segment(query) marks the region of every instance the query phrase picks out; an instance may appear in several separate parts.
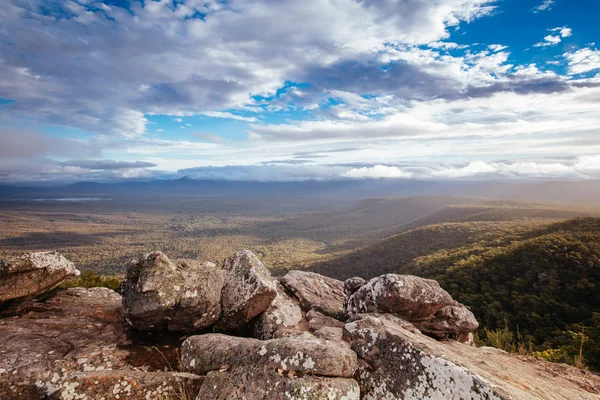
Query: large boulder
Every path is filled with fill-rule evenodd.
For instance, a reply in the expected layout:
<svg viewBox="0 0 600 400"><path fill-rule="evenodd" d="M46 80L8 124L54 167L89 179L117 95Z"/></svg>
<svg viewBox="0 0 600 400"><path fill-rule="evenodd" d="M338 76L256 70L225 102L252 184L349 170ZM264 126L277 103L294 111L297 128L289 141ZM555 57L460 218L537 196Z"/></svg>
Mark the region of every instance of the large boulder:
<svg viewBox="0 0 600 400"><path fill-rule="evenodd" d="M75 268L73 263L68 260L58 252L37 252L35 253L27 253L17 257L8 258L0 261L0 303L10 300L37 296L46 292L54 288L68 278L77 276L81 273Z"/></svg>
<svg viewBox="0 0 600 400"><path fill-rule="evenodd" d="M255 339L230 336L219 334L208 334L189 337L183 344L181 350L181 363L188 371L198 374L204 374L222 369L240 368L276 371L281 373L297 375L314 375L336 377L352 377L357 367L356 354L345 346L335 342L306 337L300 338L282 338L263 341Z"/></svg>
<svg viewBox="0 0 600 400"><path fill-rule="evenodd" d="M577 386L576 380L566 379L553 372L549 364L539 365L540 361L524 360L494 349L476 348L453 341L439 342L422 334L411 328L412 324L392 315L358 315L345 325L344 336L358 356L359 366L355 376L361 388L361 400L397 399L494 400L518 399L523 400L567 399L592 400L598 397ZM570 373L571 377L587 373L577 370Z"/></svg>
<svg viewBox="0 0 600 400"><path fill-rule="evenodd" d="M243 250L224 260L223 268L226 274L225 282L222 292L221 302L222 306L222 315L219 325L226 329L233 329L238 328L266 310L277 295L277 285L267 269L251 251Z"/></svg>
<svg viewBox="0 0 600 400"><path fill-rule="evenodd" d="M189 260L178 260L174 262L162 253L157 252L148 254L129 265L123 287L123 309L128 322L137 329L146 330L158 330L165 329L181 331L196 331L214 324L220 316L221 311L220 304L221 291L224 281L223 273L213 263L201 263Z"/></svg>
<svg viewBox="0 0 600 400"><path fill-rule="evenodd" d="M328 316L340 319L344 317L344 303L345 297L343 291L343 282L332 278L326 277L317 273L294 270L289 272L281 279L281 283L292 293L299 299L301 304L305 311L314 310L318 311Z"/></svg>
<svg viewBox="0 0 600 400"><path fill-rule="evenodd" d="M161 252L153 252L133 261L127 266L126 279L122 285L123 299L123 312L128 322L136 329L156 331L164 330L193 332L212 326L221 316L221 293L224 283L224 273L211 263L202 263L190 260L178 260L174 262Z"/></svg>
<svg viewBox="0 0 600 400"><path fill-rule="evenodd" d="M292 376L280 374L273 371L264 371L260 369L255 369L235 368L237 369L209 372L195 400L360 400L359 386L355 380L347 378L333 378L308 375L302 376Z"/></svg>
<svg viewBox="0 0 600 400"><path fill-rule="evenodd" d="M308 324L300 307L297 299L288 295L282 285L278 283L276 285L277 295L265 311L257 316L253 321L253 336L259 339L266 340L287 335L295 331L303 331L307 330Z"/></svg>
<svg viewBox="0 0 600 400"><path fill-rule="evenodd" d="M293 338L283 338L264 341L218 334L210 334L190 337L183 343L181 351L181 363L183 367L196 374L207 374L206 380L197 396L196 400L236 399L253 400L306 399L359 400L359 391L357 383L352 379L357 367L356 354L347 347L335 342L316 339L304 331L300 336Z"/></svg>
<svg viewBox="0 0 600 400"><path fill-rule="evenodd" d="M121 312L121 295L107 288L74 288L57 293L44 302L29 301L19 304L18 316L0 319L0 336L2 340L0 347L0 399L27 400L47 398L66 399L116 399L115 395L131 400L177 398L184 390L195 395L203 378L196 375L162 371L167 362L153 368L130 361L139 358L138 354L146 354L146 350L130 340L130 328L123 318ZM156 353L159 362L163 359Z"/></svg>
<svg viewBox="0 0 600 400"><path fill-rule="evenodd" d="M461 304L446 306L424 321L415 322L415 325L419 328L421 332L440 340L451 339L466 343L470 341L470 333L478 329L479 325L473 313L465 306Z"/></svg>
<svg viewBox="0 0 600 400"><path fill-rule="evenodd" d="M443 308L456 303L449 294L441 288L437 281L406 275L389 274L374 278L358 288L347 300L345 307L346 315L353 315L359 313L390 313L412 322L427 319Z"/></svg>

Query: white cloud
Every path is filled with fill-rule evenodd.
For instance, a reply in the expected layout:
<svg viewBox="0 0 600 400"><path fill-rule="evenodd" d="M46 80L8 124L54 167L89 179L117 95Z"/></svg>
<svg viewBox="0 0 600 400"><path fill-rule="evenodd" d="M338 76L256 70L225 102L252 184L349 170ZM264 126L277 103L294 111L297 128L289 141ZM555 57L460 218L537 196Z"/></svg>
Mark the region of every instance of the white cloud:
<svg viewBox="0 0 600 400"><path fill-rule="evenodd" d="M38 124L53 124L88 131L92 139L82 147L97 149L96 158L136 160L157 164L156 170L170 171L201 167L196 173L227 177L228 171L244 177L243 167L260 176L326 179L348 173L375 176L400 173L428 177L510 176L531 176L570 173L587 176L591 173L566 162L554 167L538 159L558 154L570 157L600 153L598 139L600 89L592 79L577 79L547 70L545 63L516 65L506 45L455 44L450 36L460 23L489 15L496 3L491 0L439 0L433 1L355 0L265 0L132 2L131 10L101 4L98 0L74 2L57 0L49 11L42 0L11 0L0 12L5 29L0 29L0 41L13 43L0 57L0 97L16 101L0 107L0 123L26 116ZM187 140L144 138L151 114L165 114L185 130L184 117L198 115L249 122L248 140L231 140L204 133L193 134L204 127L196 123ZM600 52L591 46L564 54L570 75L588 72L600 67ZM64 143L35 149L35 158L64 157ZM557 44L573 34L568 26L551 29L544 43ZM26 139L10 137L11 148L28 149ZM278 112L276 123L264 118L270 112ZM404 168L404 160L412 162L421 169ZM305 161L308 166L283 165ZM289 82L302 82L308 85L290 86ZM59 11L69 7L68 17ZM314 148L328 150L315 155ZM510 160L500 164L488 160ZM53 143L41 137L39 143Z"/></svg>
<svg viewBox="0 0 600 400"><path fill-rule="evenodd" d="M545 47L554 46L561 43L562 39L572 36L572 29L567 27L558 27L549 30L555 34L548 35L544 37L544 41L535 44L534 47Z"/></svg>
<svg viewBox="0 0 600 400"><path fill-rule="evenodd" d="M585 48L572 52L564 53L564 58L567 60L569 73L571 75L584 73L598 69L600 69L600 50L589 48Z"/></svg>
<svg viewBox="0 0 600 400"><path fill-rule="evenodd" d="M241 109L253 103L252 95L274 94L287 81L302 77L307 70L349 60L370 57L389 43L425 44L445 39L457 25L491 14L495 0L451 0L400 2L389 0L336 1L310 0L300 3L294 0L234 0L227 2L203 2L190 0L175 3L170 0L130 2L130 10L93 0L78 3L66 0L56 0L49 8L44 0L9 0L9 4L0 9L4 29L0 30L0 41L12 44L0 57L0 97L16 100L2 112L25 116L45 122L105 134L136 136L144 134L147 114L188 115L214 110Z"/></svg>
<svg viewBox="0 0 600 400"><path fill-rule="evenodd" d="M347 171L341 174L342 177L351 178L367 178L371 179L378 178L410 178L413 174L409 172L404 171L399 168L394 166L379 165L375 165L371 167L354 168Z"/></svg>
<svg viewBox="0 0 600 400"><path fill-rule="evenodd" d="M555 3L555 0L544 0L542 3L537 6L532 10L534 13L538 13L544 11L548 11L552 9Z"/></svg>
<svg viewBox="0 0 600 400"><path fill-rule="evenodd" d="M508 49L508 46L501 45L499 44L492 44L487 47L494 52L496 52Z"/></svg>
<svg viewBox="0 0 600 400"><path fill-rule="evenodd" d="M443 170L435 171L431 172L434 177L459 178L466 177L470 177L497 172L495 168L482 161L476 161L471 163L464 167L456 168L450 168Z"/></svg>
<svg viewBox="0 0 600 400"><path fill-rule="evenodd" d="M207 111L208 112L203 112L200 114L210 117L216 118L231 119L245 121L250 122L254 122L258 121L256 117L246 117L233 114L229 112Z"/></svg>
<svg viewBox="0 0 600 400"><path fill-rule="evenodd" d="M578 171L595 173L593 172L600 172L600 155L595 155L593 156L583 156L579 157L575 167Z"/></svg>
<svg viewBox="0 0 600 400"><path fill-rule="evenodd" d="M578 179L593 178L600 170L600 156L585 156L579 158L575 164L560 163L518 162L511 163L509 162L490 162L478 161L472 162L463 167L440 169L432 172L432 177L455 178L519 178L542 179Z"/></svg>

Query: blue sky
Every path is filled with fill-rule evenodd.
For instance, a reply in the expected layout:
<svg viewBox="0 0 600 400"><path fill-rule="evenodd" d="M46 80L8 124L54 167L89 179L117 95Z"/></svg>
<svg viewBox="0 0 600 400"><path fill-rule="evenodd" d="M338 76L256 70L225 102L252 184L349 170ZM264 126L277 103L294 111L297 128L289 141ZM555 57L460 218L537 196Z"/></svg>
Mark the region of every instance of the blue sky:
<svg viewBox="0 0 600 400"><path fill-rule="evenodd" d="M10 0L0 14L0 182L72 182L81 180L170 179L188 176L199 179L289 180L324 179L596 179L600 177L600 34L596 19L600 12L599 1L535 0L252 0L105 1L99 0Z"/></svg>

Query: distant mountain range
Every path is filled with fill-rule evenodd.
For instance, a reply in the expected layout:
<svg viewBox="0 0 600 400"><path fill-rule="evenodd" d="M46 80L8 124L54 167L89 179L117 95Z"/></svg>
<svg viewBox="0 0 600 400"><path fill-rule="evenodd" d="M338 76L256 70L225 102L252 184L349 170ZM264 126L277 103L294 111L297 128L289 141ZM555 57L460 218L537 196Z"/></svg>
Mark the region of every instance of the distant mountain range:
<svg viewBox="0 0 600 400"><path fill-rule="evenodd" d="M176 180L128 181L115 183L80 182L68 185L53 187L14 185L0 185L0 200L24 200L81 197L111 198L116 200L155 201L170 198L209 197L250 198L255 199L266 198L273 200L290 196L323 197L344 200L353 200L372 197L432 195L475 196L495 198L503 198L600 204L600 180L578 181L465 181L456 182L406 180L400 179L319 181L287 182L272 182L197 180L187 178Z"/></svg>

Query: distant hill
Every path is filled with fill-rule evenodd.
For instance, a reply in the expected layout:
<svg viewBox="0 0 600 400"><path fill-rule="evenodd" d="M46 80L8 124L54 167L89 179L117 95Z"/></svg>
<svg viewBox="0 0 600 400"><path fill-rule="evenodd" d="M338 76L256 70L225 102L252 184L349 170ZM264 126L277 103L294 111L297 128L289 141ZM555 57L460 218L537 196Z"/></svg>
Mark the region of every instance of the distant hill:
<svg viewBox="0 0 600 400"><path fill-rule="evenodd" d="M40 197L92 196L109 197L121 200L153 202L176 198L203 197L218 197L264 199L285 201L291 197L301 196L307 204L322 197L347 202L363 198L399 196L469 196L508 199L523 199L532 200L600 204L600 180L580 181L426 181L399 179L361 180L341 180L286 182L231 181L223 180L195 180L186 178L177 180L125 181L109 183L81 182L61 186L49 187L47 183L36 185L0 185L0 200L29 199Z"/></svg>
<svg viewBox="0 0 600 400"><path fill-rule="evenodd" d="M600 218L577 218L550 224L521 220L490 222L457 222L426 226L390 238L379 243L316 265L311 269L336 277L345 278L351 276L369 277L388 272L415 275L435 279L459 301L471 307L478 319L487 328L493 330L506 328L518 335L523 346L531 346L532 350L545 351L547 356L561 362L572 362L582 349L586 364L600 371ZM463 214L463 210L453 210L453 215Z"/></svg>
<svg viewBox="0 0 600 400"><path fill-rule="evenodd" d="M593 207L582 207L566 204L546 203L464 197L437 196L421 196L417 197L363 200L354 206L323 214L322 223L331 226L336 212L347 220L346 225L355 227L361 235L369 234L373 237L387 238L357 249L338 252L312 265L311 270L341 279L357 276L368 278L404 269L418 257L430 255L438 251L448 251L484 241L498 245L521 239L524 235L553 223L576 217L600 216L600 209Z"/></svg>

